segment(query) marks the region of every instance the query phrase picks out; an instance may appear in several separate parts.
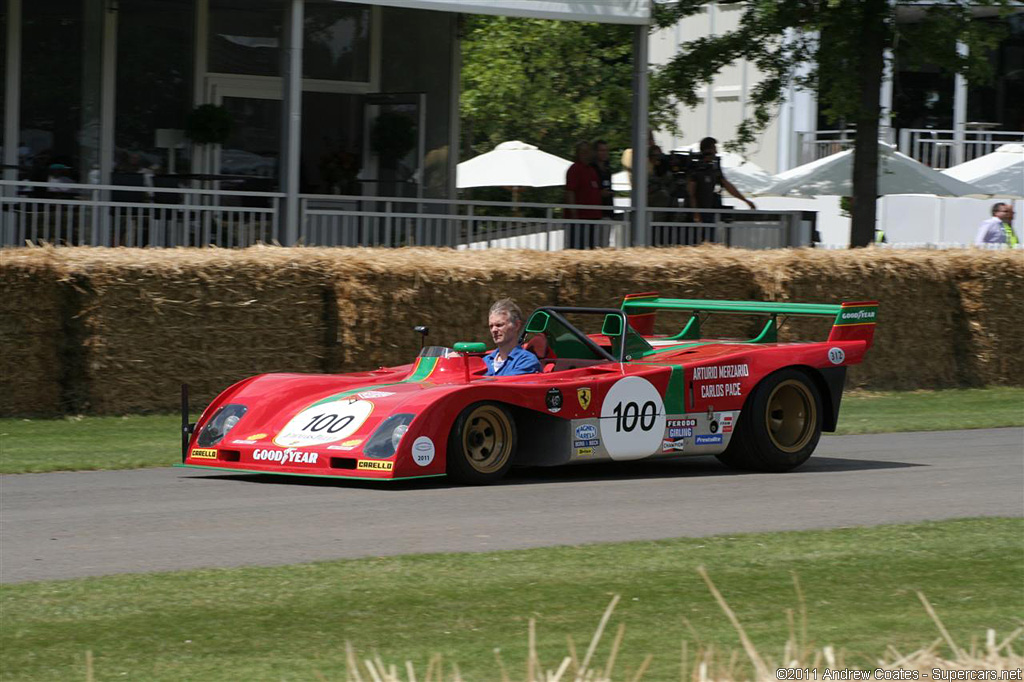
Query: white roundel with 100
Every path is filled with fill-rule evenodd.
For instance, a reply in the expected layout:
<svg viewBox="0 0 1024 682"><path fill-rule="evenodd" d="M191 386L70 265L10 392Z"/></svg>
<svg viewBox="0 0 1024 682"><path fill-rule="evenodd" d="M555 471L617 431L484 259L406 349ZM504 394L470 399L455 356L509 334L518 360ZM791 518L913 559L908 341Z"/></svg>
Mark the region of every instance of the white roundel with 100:
<svg viewBox="0 0 1024 682"><path fill-rule="evenodd" d="M365 400L353 400L343 399L315 405L305 409L290 420L274 439L276 444L287 447L297 447L324 444L346 439L358 430L373 411L373 403Z"/></svg>
<svg viewBox="0 0 1024 682"><path fill-rule="evenodd" d="M601 439L611 458L620 461L644 458L659 451L665 431L666 418L662 398L657 389L647 380L641 377L632 376L619 379L611 388L602 402L600 423Z"/></svg>

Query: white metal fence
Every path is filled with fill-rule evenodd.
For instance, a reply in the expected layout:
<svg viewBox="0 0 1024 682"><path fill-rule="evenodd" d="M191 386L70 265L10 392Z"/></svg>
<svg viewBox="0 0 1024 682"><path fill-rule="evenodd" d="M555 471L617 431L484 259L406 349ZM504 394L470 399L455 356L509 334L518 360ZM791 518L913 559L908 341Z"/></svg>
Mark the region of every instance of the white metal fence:
<svg viewBox="0 0 1024 682"><path fill-rule="evenodd" d="M854 143L856 130L852 129L843 129L839 130L822 130L806 132L797 132L799 166L831 155L852 148Z"/></svg>
<svg viewBox="0 0 1024 682"><path fill-rule="evenodd" d="M243 192L101 185L0 181L0 245L7 247L34 244L155 247L196 246L242 247L275 240L277 232L277 218L283 193Z"/></svg>
<svg viewBox="0 0 1024 682"><path fill-rule="evenodd" d="M960 140L954 130L930 129L900 129L898 151L924 164L936 169L945 169L995 151L999 146L1009 143L1024 143L1024 131L965 130ZM826 130L796 133L797 137L799 163L804 164L853 147L856 134L856 129Z"/></svg>
<svg viewBox="0 0 1024 682"><path fill-rule="evenodd" d="M962 139L958 139L955 130L903 129L900 132L899 151L933 168L945 169L995 151L1001 144L1014 143L1024 143L1024 131L965 130Z"/></svg>
<svg viewBox="0 0 1024 682"><path fill-rule="evenodd" d="M440 246L459 249L514 248L548 250L690 245L708 242L751 248L774 248L809 245L814 241L813 218L799 211L771 211L701 210L699 215L686 209L649 208L640 224L632 207L603 207L601 219L572 218L575 209L596 209L592 206L325 195L301 195L298 208L297 244L312 246ZM154 247L199 246L244 247L259 243L286 243L282 228L284 193L199 190L177 188L0 181L0 247L34 244Z"/></svg>

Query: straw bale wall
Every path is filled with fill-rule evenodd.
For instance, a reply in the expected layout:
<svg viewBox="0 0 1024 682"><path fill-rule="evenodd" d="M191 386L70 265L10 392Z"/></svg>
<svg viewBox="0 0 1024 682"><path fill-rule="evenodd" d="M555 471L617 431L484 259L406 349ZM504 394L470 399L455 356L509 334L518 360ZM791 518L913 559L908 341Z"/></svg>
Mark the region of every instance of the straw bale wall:
<svg viewBox="0 0 1024 682"><path fill-rule="evenodd" d="M527 316L536 306L558 304L558 290L570 259L562 254L524 251L499 251L459 252L437 249L416 248L386 251L367 249L334 250L329 253L335 275L335 300L337 305L338 333L332 368L345 371L408 363L420 349L421 337L412 331L414 326L422 325L430 328L425 344L450 346L459 341L482 341L491 339L486 326L489 306L501 297L514 297Z"/></svg>
<svg viewBox="0 0 1024 682"><path fill-rule="evenodd" d="M760 253L753 259L765 300L803 302L838 303L844 301L879 300L879 310L874 345L863 364L850 368L846 386L900 389L949 387L964 383L957 348L964 332L960 297L951 276L950 264L964 252L854 250L850 251L821 251L803 249ZM780 341L826 337L831 323L820 319L790 319L780 332Z"/></svg>
<svg viewBox="0 0 1024 682"><path fill-rule="evenodd" d="M222 388L253 374L277 371L317 372L323 370L327 334L323 317L325 294L329 289L330 276L315 258L304 261L276 250L255 248L244 251L193 250L67 249L61 252L64 268L77 275L85 293L79 314L84 321L85 336L82 350L88 370L88 396L83 407L88 411L107 414L178 409L180 383L189 382L197 404L211 400Z"/></svg>
<svg viewBox="0 0 1024 682"><path fill-rule="evenodd" d="M997 252L970 254L950 262L951 278L956 287L963 330L957 339L957 355L963 367L960 383L971 385L1006 384L1011 385L1024 385L1024 363L1020 362L1024 348L1024 257L1019 253Z"/></svg>
<svg viewBox="0 0 1024 682"><path fill-rule="evenodd" d="M1018 299L1024 283L1024 257L1006 252L790 251L751 252L713 247L576 252L325 249L255 247L245 250L34 249L3 252L0 330L3 377L0 415L174 411L181 381L192 385L195 406L204 403L229 384L256 373L272 371L337 372L408 363L421 343L412 326L429 326L428 346L487 340L486 311L495 299L512 295L527 312L540 304L618 307L624 293L655 290L668 297L816 302L876 299L881 303L876 343L866 362L851 371L847 385L883 389L1024 383L1024 370L1016 358L1024 342ZM780 340L824 338L830 321L793 319L781 330ZM714 335L750 336L761 324L752 319L723 317L705 328ZM677 330L682 317L662 314L659 331Z"/></svg>
<svg viewBox="0 0 1024 682"><path fill-rule="evenodd" d="M2 266L0 270L0 415L21 414L55 414L61 409L61 342L63 337L62 320L61 271L53 256L55 248L2 252Z"/></svg>

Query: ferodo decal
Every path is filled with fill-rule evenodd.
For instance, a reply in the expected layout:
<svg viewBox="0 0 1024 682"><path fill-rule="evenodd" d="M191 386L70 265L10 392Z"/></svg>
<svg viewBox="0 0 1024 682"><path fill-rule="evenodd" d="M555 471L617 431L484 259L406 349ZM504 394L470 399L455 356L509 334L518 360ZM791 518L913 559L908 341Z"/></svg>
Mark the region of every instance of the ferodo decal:
<svg viewBox="0 0 1024 682"><path fill-rule="evenodd" d="M609 390L602 403L600 425L601 437L611 459L619 461L643 458L659 451L665 431L666 419L662 397L654 386L644 378L632 376L619 379Z"/></svg>
<svg viewBox="0 0 1024 682"><path fill-rule="evenodd" d="M393 468L393 461L363 460L359 460L357 463L357 470L370 470L391 471Z"/></svg>
<svg viewBox="0 0 1024 682"><path fill-rule="evenodd" d="M206 449L194 448L191 453L191 457L195 459L210 459L217 460L217 449Z"/></svg>
<svg viewBox="0 0 1024 682"><path fill-rule="evenodd" d="M274 439L275 444L286 447L298 447L331 443L346 439L358 430L373 411L373 403L365 400L341 399L315 405L303 410L290 420Z"/></svg>
<svg viewBox="0 0 1024 682"><path fill-rule="evenodd" d="M433 462L435 455L435 447L431 439L426 436L420 436L414 442L411 449L413 458L416 464L424 468Z"/></svg>

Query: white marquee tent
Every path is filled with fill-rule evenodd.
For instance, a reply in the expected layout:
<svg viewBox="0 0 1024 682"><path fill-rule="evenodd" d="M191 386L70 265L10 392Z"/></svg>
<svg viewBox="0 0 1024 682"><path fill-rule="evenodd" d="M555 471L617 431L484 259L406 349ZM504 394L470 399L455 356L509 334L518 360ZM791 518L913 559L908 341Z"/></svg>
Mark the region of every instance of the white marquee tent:
<svg viewBox="0 0 1024 682"><path fill-rule="evenodd" d="M942 171L947 176L975 185L983 190L1000 196L1024 198L1024 144L1004 144L991 153Z"/></svg>
<svg viewBox="0 0 1024 682"><path fill-rule="evenodd" d="M943 174L897 151L887 143L879 142L878 179L878 194L883 195L906 194L928 194L940 196L985 196L989 193L982 189ZM777 175L776 183L758 193L763 196L800 196L809 197L827 195L849 196L853 195L853 150L851 149L811 162Z"/></svg>

